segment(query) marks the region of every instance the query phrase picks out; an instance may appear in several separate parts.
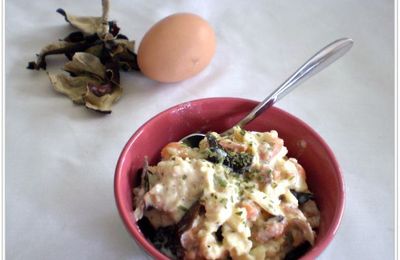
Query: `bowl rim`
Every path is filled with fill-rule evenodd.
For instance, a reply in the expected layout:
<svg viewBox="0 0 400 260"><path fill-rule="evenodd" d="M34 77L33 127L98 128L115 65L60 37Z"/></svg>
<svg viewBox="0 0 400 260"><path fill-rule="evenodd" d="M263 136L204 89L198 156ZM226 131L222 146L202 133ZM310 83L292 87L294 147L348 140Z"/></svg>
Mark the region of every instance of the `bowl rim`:
<svg viewBox="0 0 400 260"><path fill-rule="evenodd" d="M115 200L119 214L127 230L134 239L144 250L148 254L157 259L170 259L155 248L144 236L137 225L128 220L134 212L126 212L123 207L122 198L124 195L119 187L120 187L119 183L121 182L123 172L122 169L128 152L131 148L133 144L143 131L147 124L159 117L177 108L205 102L222 102L229 101L251 103L255 106L260 102L249 99L233 97L209 97L183 102L168 108L153 116L140 126L131 136L123 148L118 159L115 170L114 181L114 192ZM318 142L323 146L332 162L333 166L337 173L337 178L340 191L338 195L338 206L333 217L333 222L325 234L327 234L319 243L317 247L313 247L300 259L314 259L322 253L333 239L337 232L342 220L345 206L345 193L346 195L344 179L341 168L338 163L336 157L330 147L318 133L306 123L302 120L291 114L275 106L268 109L276 110L286 116L298 122L315 137Z"/></svg>

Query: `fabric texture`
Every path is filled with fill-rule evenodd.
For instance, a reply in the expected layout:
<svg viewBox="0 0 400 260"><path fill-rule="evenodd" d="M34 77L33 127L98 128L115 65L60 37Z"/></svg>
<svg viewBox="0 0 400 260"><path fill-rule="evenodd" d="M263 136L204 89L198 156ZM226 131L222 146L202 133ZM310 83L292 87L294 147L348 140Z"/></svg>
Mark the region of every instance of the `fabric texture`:
<svg viewBox="0 0 400 260"><path fill-rule="evenodd" d="M314 128L332 148L343 171L347 193L344 218L334 239L319 259L393 259L394 240L394 153L394 33L393 1L354 0L244 1L203 1L111 0L109 18L117 21L123 34L137 41L136 50L145 32L157 21L175 12L193 12L205 18L215 30L217 38L217 50L211 64L194 78L175 84L163 84L155 82L135 72L121 74L121 81L124 91L122 98L114 105L112 115L101 115L77 105L53 90L45 73L24 69L44 45L63 37L73 30L55 10L60 7L75 15L101 15L101 1L50 0L36 1L13 0L5 2L5 179L6 259L150 259L134 241L124 227L116 208L113 190L113 180L116 163L123 146L139 126L158 113L181 102L202 98L219 96L240 97L261 101L318 50L335 39L348 36L355 41L353 49L340 60L302 85L275 105L300 118ZM48 57L49 71L60 70L66 57Z"/></svg>

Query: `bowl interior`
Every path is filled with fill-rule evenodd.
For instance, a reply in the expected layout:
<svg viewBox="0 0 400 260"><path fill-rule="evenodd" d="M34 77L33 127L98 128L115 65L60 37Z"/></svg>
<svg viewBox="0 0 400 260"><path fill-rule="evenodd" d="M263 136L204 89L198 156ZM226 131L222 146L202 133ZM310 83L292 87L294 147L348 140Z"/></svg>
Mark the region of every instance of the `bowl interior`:
<svg viewBox="0 0 400 260"><path fill-rule="evenodd" d="M159 114L148 121L133 135L124 148L117 165L114 185L117 205L122 218L127 228L139 243L153 256L157 258L165 258L143 236L134 219L132 201L132 190L137 182L138 171L142 168L144 157L147 156L150 164L156 164L160 159L160 150L169 142L176 141L189 134L198 131L205 132L210 130L218 132L226 130L243 118L259 102L235 98L210 98L184 103L171 108ZM278 108L272 107L246 126L247 130L262 131L277 130L279 135L284 141L289 151L289 156L296 158L304 168L307 174L307 182L311 191L315 194L316 200L321 212L321 222L315 246L304 256L312 258L318 256L328 244L336 232L343 212L344 200L344 188L339 167L332 152L320 136L302 121Z"/></svg>

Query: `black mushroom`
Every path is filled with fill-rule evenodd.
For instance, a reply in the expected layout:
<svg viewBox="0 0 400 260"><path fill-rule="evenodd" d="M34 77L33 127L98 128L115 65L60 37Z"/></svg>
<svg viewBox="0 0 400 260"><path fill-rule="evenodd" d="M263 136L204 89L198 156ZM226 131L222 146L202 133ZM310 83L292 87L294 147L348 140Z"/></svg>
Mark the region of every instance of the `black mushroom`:
<svg viewBox="0 0 400 260"><path fill-rule="evenodd" d="M307 241L294 248L286 254L284 260L296 260L303 256L311 247L311 244Z"/></svg>
<svg viewBox="0 0 400 260"><path fill-rule="evenodd" d="M214 163L221 163L226 166L230 168L237 173L242 174L249 170L252 163L253 156L247 153L239 152L228 151L223 148L218 142L216 138L213 134L209 133L206 136L209 146L209 152L207 160Z"/></svg>
<svg viewBox="0 0 400 260"><path fill-rule="evenodd" d="M205 212L204 206L197 201L189 208L187 212L177 224L165 227L161 227L157 229L153 227L147 218L141 219L138 223L140 228L144 234L155 246L155 247L164 252L162 249L169 249L173 256L179 259L184 259L184 249L181 244L181 237L183 233L192 227L193 222L197 216L203 215Z"/></svg>
<svg viewBox="0 0 400 260"><path fill-rule="evenodd" d="M298 201L299 205L301 205L305 203L310 200L314 200L314 194L306 192L298 192L294 190L290 190L293 195L295 196Z"/></svg>
<svg viewBox="0 0 400 260"><path fill-rule="evenodd" d="M206 136L209 147L209 153L207 157L207 160L213 163L223 163L225 160L227 156L227 152L219 145L217 140L215 136L211 133L207 133Z"/></svg>

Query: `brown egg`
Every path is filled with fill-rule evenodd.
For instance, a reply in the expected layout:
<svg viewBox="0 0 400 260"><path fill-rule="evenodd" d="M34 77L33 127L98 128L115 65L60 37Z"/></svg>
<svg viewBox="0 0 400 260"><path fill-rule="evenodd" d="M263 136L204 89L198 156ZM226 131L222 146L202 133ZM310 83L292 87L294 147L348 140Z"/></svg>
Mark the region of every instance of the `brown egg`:
<svg viewBox="0 0 400 260"><path fill-rule="evenodd" d="M140 44L137 56L138 60L138 64L143 74L154 80L162 82L176 82L187 79L195 75L204 69L210 62L215 52L216 42L214 31L210 26L207 21L197 15L188 13L177 13L161 20L152 27L145 35Z"/></svg>

